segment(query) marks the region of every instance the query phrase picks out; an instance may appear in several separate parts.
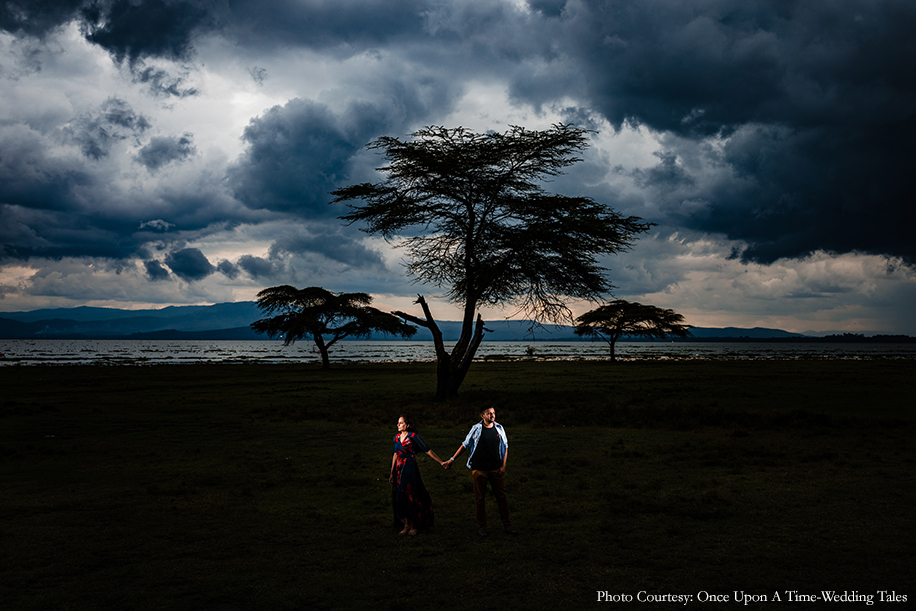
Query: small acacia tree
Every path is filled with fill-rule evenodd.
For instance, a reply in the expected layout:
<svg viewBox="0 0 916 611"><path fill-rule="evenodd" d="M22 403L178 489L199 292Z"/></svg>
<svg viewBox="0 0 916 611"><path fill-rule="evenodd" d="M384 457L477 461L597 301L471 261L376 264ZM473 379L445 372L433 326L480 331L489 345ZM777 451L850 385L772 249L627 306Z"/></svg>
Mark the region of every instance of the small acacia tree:
<svg viewBox="0 0 916 611"><path fill-rule="evenodd" d="M588 312L576 318L575 334L584 337L596 337L604 340L609 344L611 360L615 360L615 344L622 336L632 336L662 339L669 336L688 337L692 335L688 328L692 326L683 323L684 317L670 309L664 309L654 306L620 300L616 300Z"/></svg>
<svg viewBox="0 0 916 611"><path fill-rule="evenodd" d="M364 293L334 293L318 286L301 289L285 285L265 289L257 294L257 304L264 314L276 316L259 320L251 324L252 329L259 333L265 333L271 338L283 336L285 346L310 336L318 347L324 369L330 368L329 350L336 342L346 337L367 338L375 331L406 338L415 334L416 328L405 323L397 317L369 306L373 298Z"/></svg>
<svg viewBox="0 0 916 611"><path fill-rule="evenodd" d="M432 332L437 358L437 399L455 397L483 338L484 326L479 307L513 305L535 322L573 320L565 302L570 298L600 301L611 288L597 257L627 249L635 235L651 227L636 217L625 217L588 197L569 197L544 191L541 181L560 174L564 168L580 160L575 154L587 146L587 130L560 123L545 131L530 131L514 126L505 133L478 134L462 128L427 127L413 134L411 141L385 136L369 144L369 148L382 152L388 164L378 170L386 176L382 182L357 184L333 191L334 203L360 200L362 204L348 204L351 212L341 217L347 224L365 223L364 231L395 241L407 252L407 270L414 280L446 288L445 297L463 307L461 335L450 352L446 350L440 331L422 294L418 300L425 319L398 311L393 313Z"/></svg>

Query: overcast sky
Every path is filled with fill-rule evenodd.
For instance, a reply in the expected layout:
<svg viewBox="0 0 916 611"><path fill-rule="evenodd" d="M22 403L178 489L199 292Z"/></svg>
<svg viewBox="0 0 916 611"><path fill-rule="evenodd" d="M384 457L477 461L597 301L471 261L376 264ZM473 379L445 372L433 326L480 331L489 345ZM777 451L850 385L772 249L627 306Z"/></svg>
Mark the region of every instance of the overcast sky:
<svg viewBox="0 0 916 611"><path fill-rule="evenodd" d="M505 131L511 124L538 130L566 121L597 131L581 162L549 187L567 195L586 195L657 224L630 252L605 260L617 297L675 309L696 326L776 327L792 331L916 333L916 208L912 150L916 128L916 1L902 0L3 0L0 11L0 312L87 305L129 308L251 300L260 289L280 284L372 293L377 307L413 310L417 292L435 296L438 288L411 284L404 274L400 251L337 220L346 209L328 205L330 190L355 182L380 180L380 159L364 145L381 135L405 136L426 125ZM438 319L459 319L457 309L435 302ZM511 316L512 310L495 310L487 318Z"/></svg>

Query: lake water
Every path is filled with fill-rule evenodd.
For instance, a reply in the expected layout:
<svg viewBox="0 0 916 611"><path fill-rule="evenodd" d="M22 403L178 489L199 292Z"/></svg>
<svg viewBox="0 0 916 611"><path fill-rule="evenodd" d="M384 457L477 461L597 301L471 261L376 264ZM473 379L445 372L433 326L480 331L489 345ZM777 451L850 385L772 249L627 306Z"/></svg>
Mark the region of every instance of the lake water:
<svg viewBox="0 0 916 611"><path fill-rule="evenodd" d="M0 366L116 364L144 365L194 363L295 363L316 362L320 360L311 342L301 342L285 347L280 341L58 340L0 340ZM721 342L618 342L616 353L620 360L678 360L701 359L713 360L756 359L916 359L916 344ZM566 342L528 341L524 342L483 342L477 354L477 360L559 360L608 359L608 348L604 342ZM330 354L332 362L430 362L435 360L432 341L342 341L333 347Z"/></svg>

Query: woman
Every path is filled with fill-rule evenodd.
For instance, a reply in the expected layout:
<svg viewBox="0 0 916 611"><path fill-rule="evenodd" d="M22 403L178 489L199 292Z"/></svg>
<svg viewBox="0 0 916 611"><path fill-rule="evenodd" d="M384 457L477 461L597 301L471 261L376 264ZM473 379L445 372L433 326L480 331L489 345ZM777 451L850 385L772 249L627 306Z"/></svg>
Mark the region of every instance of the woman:
<svg viewBox="0 0 916 611"><path fill-rule="evenodd" d="M395 522L404 526L399 535L417 535L417 528L427 528L433 526L434 513L431 499L423 483L415 457L416 453L426 453L443 466L443 461L426 445L416 432L413 420L406 416L400 416L397 425L398 432L394 437L394 446L389 480L392 485L393 506Z"/></svg>

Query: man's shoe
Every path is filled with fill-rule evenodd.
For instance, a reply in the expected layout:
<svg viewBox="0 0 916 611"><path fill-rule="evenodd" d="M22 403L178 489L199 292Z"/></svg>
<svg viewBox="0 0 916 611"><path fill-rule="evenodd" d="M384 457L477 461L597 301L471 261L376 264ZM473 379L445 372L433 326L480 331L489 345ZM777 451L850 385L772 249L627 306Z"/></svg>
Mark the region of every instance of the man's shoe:
<svg viewBox="0 0 916 611"><path fill-rule="evenodd" d="M482 537L488 536L488 532L487 532L486 528L480 528L478 532L478 535Z"/></svg>
<svg viewBox="0 0 916 611"><path fill-rule="evenodd" d="M505 528L505 532L510 535L518 535L518 533L515 529L510 526Z"/></svg>

